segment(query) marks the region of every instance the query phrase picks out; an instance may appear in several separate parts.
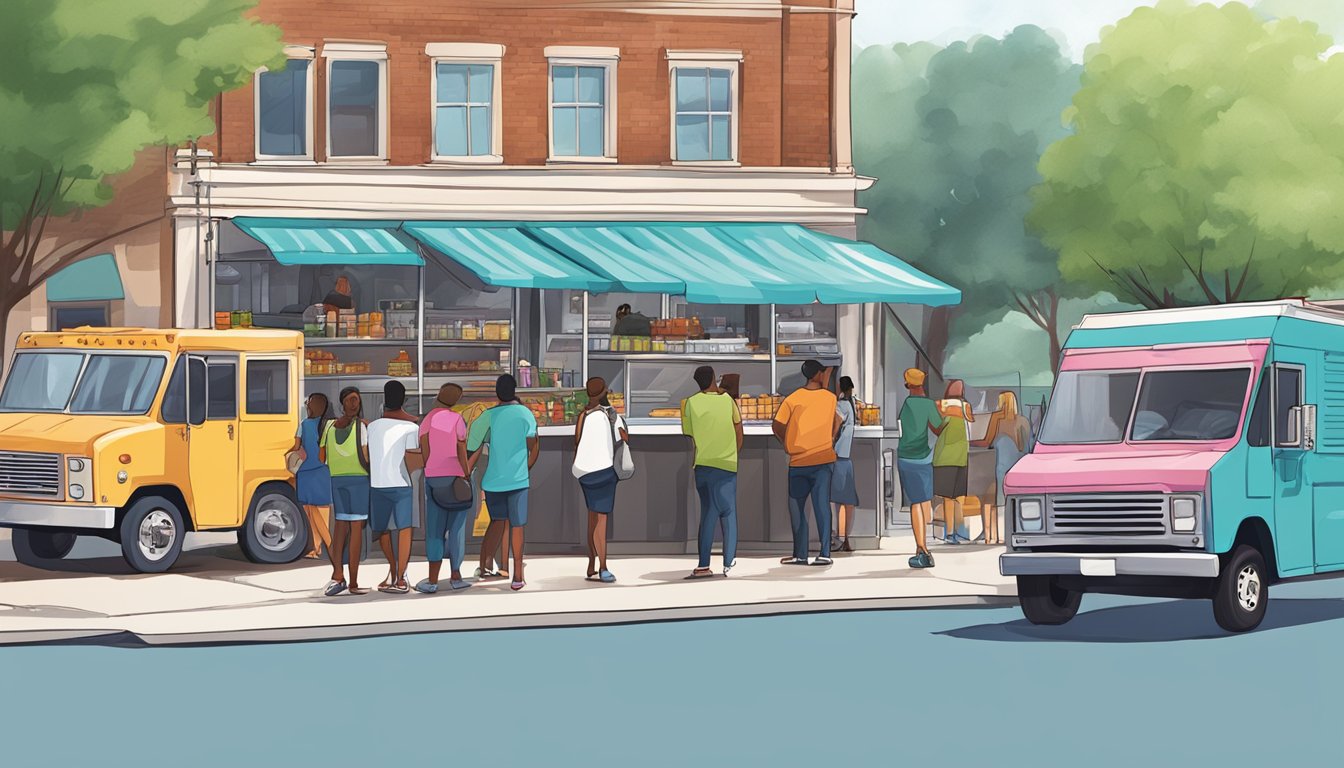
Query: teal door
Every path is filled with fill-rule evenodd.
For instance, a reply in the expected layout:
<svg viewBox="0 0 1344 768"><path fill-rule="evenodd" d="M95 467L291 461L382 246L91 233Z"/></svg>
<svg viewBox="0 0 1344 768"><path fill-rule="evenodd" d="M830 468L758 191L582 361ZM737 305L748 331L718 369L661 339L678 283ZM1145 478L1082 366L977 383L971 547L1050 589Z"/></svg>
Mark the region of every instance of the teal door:
<svg viewBox="0 0 1344 768"><path fill-rule="evenodd" d="M1272 390L1274 405L1272 414L1275 529L1275 541L1280 575L1298 575L1314 572L1313 513L1313 493L1307 474L1307 452L1303 449L1301 429L1293 423L1298 407L1303 404L1310 352L1280 347L1275 352Z"/></svg>

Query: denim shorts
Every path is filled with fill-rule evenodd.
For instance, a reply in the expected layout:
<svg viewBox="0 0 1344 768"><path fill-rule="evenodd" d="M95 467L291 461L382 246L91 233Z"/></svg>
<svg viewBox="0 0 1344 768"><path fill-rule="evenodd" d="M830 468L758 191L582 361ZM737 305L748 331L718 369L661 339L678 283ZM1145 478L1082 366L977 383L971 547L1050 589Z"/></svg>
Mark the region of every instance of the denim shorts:
<svg viewBox="0 0 1344 768"><path fill-rule="evenodd" d="M931 460L922 461L918 460L898 459L898 468L899 480L907 501L910 505L925 503L931 501L933 496L933 468Z"/></svg>
<svg viewBox="0 0 1344 768"><path fill-rule="evenodd" d="M584 494L586 506L589 511L604 514L609 514L613 511L618 481L618 477L614 469L609 468L584 475L578 479Z"/></svg>
<svg viewBox="0 0 1344 768"><path fill-rule="evenodd" d="M372 488L370 493L371 511L371 524L374 531L404 530L412 527L413 507L413 493L411 487L393 487L391 488Z"/></svg>
<svg viewBox="0 0 1344 768"><path fill-rule="evenodd" d="M370 478L366 475L343 476L339 475L331 478L332 493L335 520L348 522L365 521L369 517L370 495Z"/></svg>
<svg viewBox="0 0 1344 768"><path fill-rule="evenodd" d="M485 500L489 516L492 521L502 521L507 520L513 527L524 527L527 522L527 512L528 488L497 492L485 491Z"/></svg>

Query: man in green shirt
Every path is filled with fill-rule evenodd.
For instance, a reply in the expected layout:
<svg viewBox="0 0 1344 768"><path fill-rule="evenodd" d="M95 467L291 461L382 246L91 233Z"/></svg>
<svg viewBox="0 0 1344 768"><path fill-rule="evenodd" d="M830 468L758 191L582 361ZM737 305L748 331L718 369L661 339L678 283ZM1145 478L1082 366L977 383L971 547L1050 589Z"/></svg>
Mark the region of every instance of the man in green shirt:
<svg viewBox="0 0 1344 768"><path fill-rule="evenodd" d="M900 412L901 435L898 446L898 473L903 492L910 505L911 523L917 549L916 555L908 560L912 568L926 568L935 565L927 547L926 527L932 519L933 473L932 453L927 433L941 434L945 423L934 402L927 397L925 387L926 373L912 367L905 372L904 378L909 394Z"/></svg>
<svg viewBox="0 0 1344 768"><path fill-rule="evenodd" d="M691 437L695 448L694 474L701 507L701 518L698 543L699 561L689 579L711 577L710 562L716 524L722 527L724 576L734 566L737 541L736 502L738 457L743 441L743 431L740 413L735 400L715 385L715 373L710 366L701 366L694 373L694 380L701 391L682 402L682 433Z"/></svg>

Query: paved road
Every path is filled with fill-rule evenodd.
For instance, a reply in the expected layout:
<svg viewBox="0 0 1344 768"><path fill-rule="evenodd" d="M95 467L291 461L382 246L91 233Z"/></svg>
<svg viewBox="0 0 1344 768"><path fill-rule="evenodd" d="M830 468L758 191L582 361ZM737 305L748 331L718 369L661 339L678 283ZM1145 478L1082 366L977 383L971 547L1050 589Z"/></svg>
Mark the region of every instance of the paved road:
<svg viewBox="0 0 1344 768"><path fill-rule="evenodd" d="M1338 727L1344 681L1344 580L1277 587L1265 627L1250 636L1222 636L1205 604L1090 597L1076 622L1057 630L1030 627L1010 608L834 614L611 627L406 636L357 641L196 649L130 649L81 646L0 648L4 684L0 720L5 765L254 765L409 766L415 764L593 766L907 765L998 766L1338 765L1344 758Z"/></svg>

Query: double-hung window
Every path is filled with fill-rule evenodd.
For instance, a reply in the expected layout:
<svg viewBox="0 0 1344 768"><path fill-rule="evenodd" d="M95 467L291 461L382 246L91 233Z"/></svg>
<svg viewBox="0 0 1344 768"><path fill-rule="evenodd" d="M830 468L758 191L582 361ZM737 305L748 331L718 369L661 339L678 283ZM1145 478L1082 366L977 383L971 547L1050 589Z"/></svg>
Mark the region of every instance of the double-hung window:
<svg viewBox="0 0 1344 768"><path fill-rule="evenodd" d="M464 43L432 43L426 46L426 53L432 60L432 94L433 156L436 161L489 163L502 161L501 139L502 133L499 111L501 88L499 71L504 49L503 45Z"/></svg>
<svg viewBox="0 0 1344 768"><path fill-rule="evenodd" d="M327 43L322 51L327 62L327 156L332 159L353 160L385 160L387 156L387 119L386 106L387 84L387 58L385 44Z"/></svg>
<svg viewBox="0 0 1344 768"><path fill-rule="evenodd" d="M313 116L313 49L288 45L285 49L288 60L284 68L277 70L259 69L256 75L255 88L255 156L259 161L278 160L311 160L313 156L312 146Z"/></svg>
<svg viewBox="0 0 1344 768"><path fill-rule="evenodd" d="M715 51L668 51L672 109L671 142L672 160L681 163L736 163L738 159L738 77L741 54L737 52Z"/></svg>
<svg viewBox="0 0 1344 768"><path fill-rule="evenodd" d="M614 162L616 157L616 67L619 55L618 49L557 47L546 48L546 55L550 63L550 160L558 161Z"/></svg>

